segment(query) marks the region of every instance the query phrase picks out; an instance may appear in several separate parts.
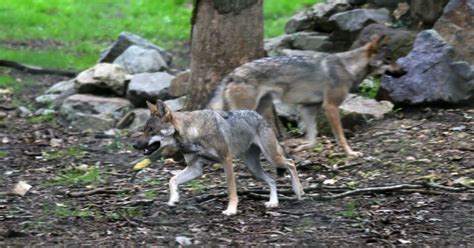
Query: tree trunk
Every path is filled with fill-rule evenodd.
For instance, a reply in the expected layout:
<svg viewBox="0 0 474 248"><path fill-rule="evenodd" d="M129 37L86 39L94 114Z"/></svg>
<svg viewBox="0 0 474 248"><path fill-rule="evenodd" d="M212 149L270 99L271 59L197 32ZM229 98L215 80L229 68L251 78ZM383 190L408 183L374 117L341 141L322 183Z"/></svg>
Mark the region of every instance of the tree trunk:
<svg viewBox="0 0 474 248"><path fill-rule="evenodd" d="M263 21L262 0L196 0L194 7L192 20L191 43L191 71L190 84L188 88L187 100L185 104L185 109L190 110L196 110L205 108L222 78L229 73L235 68L245 63L259 58L264 55L263 44Z"/></svg>

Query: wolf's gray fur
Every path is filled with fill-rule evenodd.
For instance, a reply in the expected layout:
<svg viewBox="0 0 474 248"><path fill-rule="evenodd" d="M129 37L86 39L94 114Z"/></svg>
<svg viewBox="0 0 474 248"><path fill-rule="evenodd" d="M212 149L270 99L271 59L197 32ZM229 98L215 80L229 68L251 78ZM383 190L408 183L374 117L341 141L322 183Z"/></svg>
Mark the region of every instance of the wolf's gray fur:
<svg viewBox="0 0 474 248"><path fill-rule="evenodd" d="M261 153L274 167L289 169L293 189L299 200L304 193L294 165L286 159L273 131L260 115L254 111L246 110L232 111L228 112L207 110L187 112L171 112L163 102L158 101L156 106L149 104L152 113L146 125L144 134L133 147L146 151L148 155L164 146L175 146L183 149L187 166L184 170L170 180L170 196L169 205L173 205L179 201L178 185L202 175L202 166L208 162L217 162L223 163L227 181L229 193L229 205L224 214L231 215L237 213L237 196L232 161L233 157L241 159L254 176L267 183L270 189L270 199L265 205L269 207L277 207L278 201L276 183L262 168L259 157Z"/></svg>

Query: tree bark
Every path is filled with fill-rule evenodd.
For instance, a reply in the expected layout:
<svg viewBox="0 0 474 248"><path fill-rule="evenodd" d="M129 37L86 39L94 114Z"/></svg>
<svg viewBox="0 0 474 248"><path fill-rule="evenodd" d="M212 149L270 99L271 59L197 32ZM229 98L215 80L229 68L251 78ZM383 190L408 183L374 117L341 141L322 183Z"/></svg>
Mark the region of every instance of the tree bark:
<svg viewBox="0 0 474 248"><path fill-rule="evenodd" d="M191 71L190 84L188 88L187 100L185 104L184 108L188 110L195 110L205 108L222 78L229 73L235 68L245 63L259 58L264 55L263 44L263 21L262 0L197 0L194 5L192 21L191 42Z"/></svg>

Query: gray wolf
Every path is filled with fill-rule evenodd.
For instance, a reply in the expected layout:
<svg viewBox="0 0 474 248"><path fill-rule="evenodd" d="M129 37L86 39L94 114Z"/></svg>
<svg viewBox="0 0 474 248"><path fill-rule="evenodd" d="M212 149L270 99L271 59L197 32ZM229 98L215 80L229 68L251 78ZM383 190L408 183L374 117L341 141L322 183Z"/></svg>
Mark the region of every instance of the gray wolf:
<svg viewBox="0 0 474 248"><path fill-rule="evenodd" d="M218 162L223 164L228 190L229 201L227 209L222 212L226 215L236 214L238 201L232 159L240 158L254 176L268 184L270 191L270 200L264 204L269 208L278 206L277 190L275 181L263 169L260 163L261 152L269 162L278 169L289 169L293 190L299 200L304 193L294 164L286 159L273 131L259 114L254 111L246 110L233 111L229 112L208 110L185 112L173 112L159 99L155 105L147 102L151 114L146 123L143 134L134 145L135 149L143 150L145 155L152 155L164 147L174 146L180 148L184 155L187 167L169 180L170 196L168 205L174 206L179 200L178 186L202 175L202 166L211 162Z"/></svg>
<svg viewBox="0 0 474 248"><path fill-rule="evenodd" d="M324 54L312 57L306 56L272 57L264 58L247 63L237 68L222 80L209 104L208 108L219 110L226 109L252 109L265 116L271 110L272 100L276 98L287 104L298 104L306 130L306 137L307 143L297 147L296 152L314 147L317 134L315 116L321 105L324 110L333 131L339 143L348 155L361 157L362 153L353 151L346 141L340 121L338 106L343 102L352 87L356 86L369 75L386 73L395 76L400 76L405 73L399 64L392 60L392 53L387 44L387 39L383 36L374 36L367 44L360 48L346 52L331 54Z"/></svg>

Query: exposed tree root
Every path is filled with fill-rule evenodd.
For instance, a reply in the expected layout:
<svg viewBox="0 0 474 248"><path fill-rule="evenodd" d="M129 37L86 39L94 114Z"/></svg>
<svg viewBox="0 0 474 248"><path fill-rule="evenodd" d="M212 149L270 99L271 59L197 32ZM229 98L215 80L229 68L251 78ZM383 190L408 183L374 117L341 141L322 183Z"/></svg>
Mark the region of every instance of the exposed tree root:
<svg viewBox="0 0 474 248"><path fill-rule="evenodd" d="M35 66L27 65L18 63L18 62L7 60L0 60L0 66L13 68L27 73L36 74L47 74L63 76L70 77L74 77L78 74L77 72L61 70L53 69L47 69Z"/></svg>

